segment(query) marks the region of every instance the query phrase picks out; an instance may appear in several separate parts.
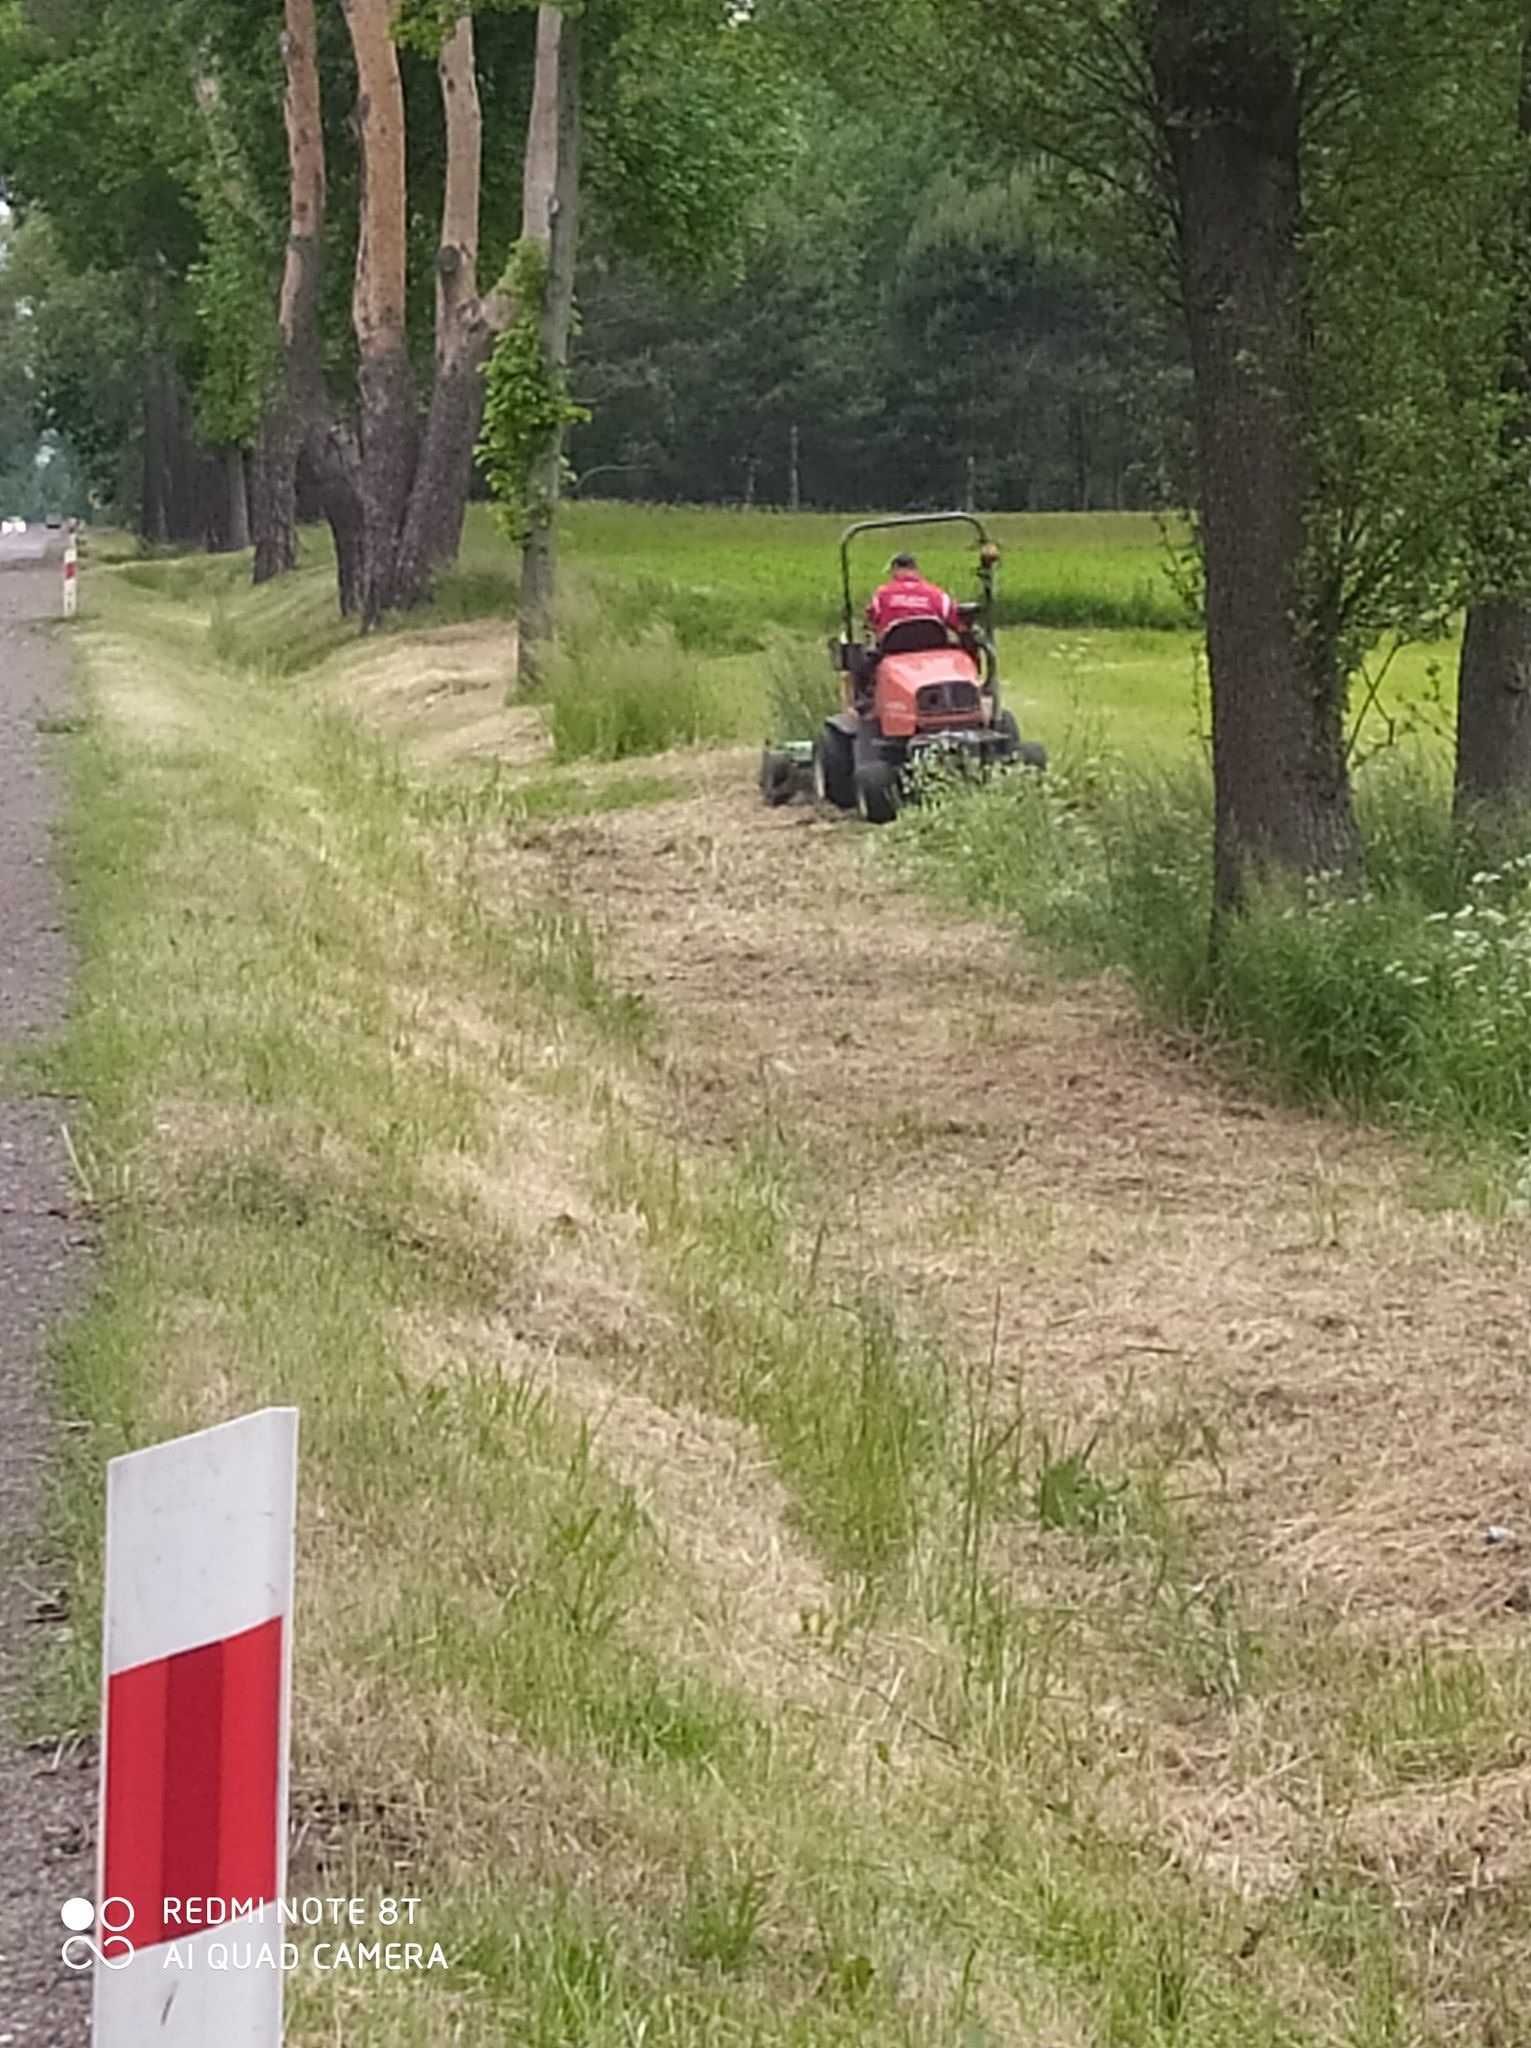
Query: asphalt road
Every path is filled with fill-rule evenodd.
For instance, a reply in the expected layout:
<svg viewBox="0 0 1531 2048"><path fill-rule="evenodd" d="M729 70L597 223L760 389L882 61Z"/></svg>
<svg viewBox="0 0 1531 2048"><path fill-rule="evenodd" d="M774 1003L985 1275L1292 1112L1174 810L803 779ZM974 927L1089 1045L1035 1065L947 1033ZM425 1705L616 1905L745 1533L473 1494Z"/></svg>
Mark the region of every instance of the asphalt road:
<svg viewBox="0 0 1531 2048"><path fill-rule="evenodd" d="M16 1740L9 1715L43 1631L64 1621L58 1584L38 1531L42 1483L53 1429L44 1374L47 1334L79 1295L89 1262L89 1225L73 1180L63 1133L69 1105L16 1092L0 1073L0 2048L72 2048L86 2040L86 1979L62 1967L59 1909L66 1897L93 1894L95 1769L88 1747L50 1742L28 1749ZM39 533L1 540L0 615L0 1050L35 1043L56 1031L66 1012L71 962L52 838L58 795L52 739L40 728L68 713L71 690L68 654L45 625L59 614L58 535Z"/></svg>
<svg viewBox="0 0 1531 2048"><path fill-rule="evenodd" d="M40 564L53 555L62 554L64 535L33 525L25 535L0 535L0 568L12 568Z"/></svg>

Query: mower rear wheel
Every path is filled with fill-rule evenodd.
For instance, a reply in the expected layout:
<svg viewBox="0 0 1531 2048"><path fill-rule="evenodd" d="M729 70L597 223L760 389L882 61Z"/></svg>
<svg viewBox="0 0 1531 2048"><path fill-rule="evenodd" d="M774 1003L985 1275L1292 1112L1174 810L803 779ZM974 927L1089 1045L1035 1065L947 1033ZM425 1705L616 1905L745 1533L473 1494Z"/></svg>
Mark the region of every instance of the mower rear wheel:
<svg viewBox="0 0 1531 2048"><path fill-rule="evenodd" d="M861 816L867 823L881 824L893 821L900 809L902 773L898 764L877 760L859 763L854 771L857 807Z"/></svg>
<svg viewBox="0 0 1531 2048"><path fill-rule="evenodd" d="M832 721L826 721L815 743L813 764L815 793L818 800L844 810L856 809L857 801L853 738Z"/></svg>
<svg viewBox="0 0 1531 2048"><path fill-rule="evenodd" d="M1047 750L1041 743L1022 740L1015 715L1007 709L1001 709L995 721L995 729L1007 742L1006 760L1010 764L1045 770L1048 764Z"/></svg>

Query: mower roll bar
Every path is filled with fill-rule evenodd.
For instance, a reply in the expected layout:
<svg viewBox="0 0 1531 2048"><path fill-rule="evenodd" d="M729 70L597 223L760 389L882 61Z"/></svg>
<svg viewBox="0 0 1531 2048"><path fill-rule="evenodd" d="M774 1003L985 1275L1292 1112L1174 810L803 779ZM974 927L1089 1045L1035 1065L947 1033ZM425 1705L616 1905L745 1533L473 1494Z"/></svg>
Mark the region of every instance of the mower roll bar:
<svg viewBox="0 0 1531 2048"><path fill-rule="evenodd" d="M922 525L965 524L973 529L979 540L979 578L983 596L984 628L992 635L993 615L993 569L999 553L981 522L973 513L955 512L896 515L853 523L843 531L840 545L844 614L844 638L848 642L856 638L855 613L850 570L850 544L857 536L870 531L899 529Z"/></svg>

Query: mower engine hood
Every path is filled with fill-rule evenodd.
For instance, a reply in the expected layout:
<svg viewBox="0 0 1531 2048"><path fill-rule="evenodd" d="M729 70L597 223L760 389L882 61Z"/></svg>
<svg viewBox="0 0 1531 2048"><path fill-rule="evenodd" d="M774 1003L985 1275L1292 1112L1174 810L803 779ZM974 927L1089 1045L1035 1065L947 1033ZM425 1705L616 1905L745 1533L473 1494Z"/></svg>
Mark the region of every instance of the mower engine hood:
<svg viewBox="0 0 1531 2048"><path fill-rule="evenodd" d="M981 727L990 721L991 705L982 688L982 677L977 662L960 648L883 655L876 670L876 718L881 731L888 738L910 738L918 732Z"/></svg>

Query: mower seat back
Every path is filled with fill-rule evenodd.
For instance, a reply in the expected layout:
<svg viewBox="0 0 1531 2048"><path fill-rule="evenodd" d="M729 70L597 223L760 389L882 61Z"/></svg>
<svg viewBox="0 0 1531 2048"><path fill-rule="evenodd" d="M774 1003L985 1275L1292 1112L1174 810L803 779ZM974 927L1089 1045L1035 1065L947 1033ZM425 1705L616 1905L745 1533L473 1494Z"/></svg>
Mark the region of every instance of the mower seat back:
<svg viewBox="0 0 1531 2048"><path fill-rule="evenodd" d="M944 622L932 615L898 620L886 628L879 642L879 651L885 654L902 654L942 650L952 645L952 635Z"/></svg>

